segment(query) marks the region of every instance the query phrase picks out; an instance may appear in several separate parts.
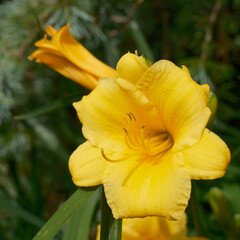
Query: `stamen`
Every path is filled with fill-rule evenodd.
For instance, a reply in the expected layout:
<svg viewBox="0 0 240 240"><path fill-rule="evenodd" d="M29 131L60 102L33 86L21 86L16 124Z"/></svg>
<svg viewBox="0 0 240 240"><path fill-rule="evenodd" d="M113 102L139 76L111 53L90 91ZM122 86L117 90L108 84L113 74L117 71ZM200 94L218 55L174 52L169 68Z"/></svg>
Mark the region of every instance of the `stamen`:
<svg viewBox="0 0 240 240"><path fill-rule="evenodd" d="M133 113L132 112L128 113L130 114L135 122L136 122L136 119Z"/></svg>
<svg viewBox="0 0 240 240"><path fill-rule="evenodd" d="M140 129L141 133L141 142L142 146L145 150L146 151L150 150L148 148L148 144L147 146L145 142L146 142L145 138L146 139L145 129L146 125L144 125L146 124L142 125Z"/></svg>
<svg viewBox="0 0 240 240"><path fill-rule="evenodd" d="M147 133L147 137L150 142L150 135L151 134Z"/></svg>
<svg viewBox="0 0 240 240"><path fill-rule="evenodd" d="M165 141L165 139L166 141L169 135L166 133L160 133L160 134L156 136L151 138L150 144L153 144Z"/></svg>
<svg viewBox="0 0 240 240"><path fill-rule="evenodd" d="M132 120L132 115L129 113L127 113L127 114L129 118L131 122Z"/></svg>
<svg viewBox="0 0 240 240"><path fill-rule="evenodd" d="M130 146L131 144L131 148L133 149L136 149L136 146L138 149L139 144L140 144L138 135L136 131L136 124L135 126L136 119L133 113L129 112L131 113L127 113L128 116L130 121L127 121L127 130L126 128L128 136L127 141Z"/></svg>
<svg viewBox="0 0 240 240"><path fill-rule="evenodd" d="M133 150L139 150L139 148L138 147L133 144L135 143L130 142L130 140L128 136L126 134L125 139L126 143L129 148Z"/></svg>
<svg viewBox="0 0 240 240"><path fill-rule="evenodd" d="M139 128L136 124L136 119L133 113L129 112L130 113L127 113L128 118L123 118L126 122L126 127L124 128L123 129L126 135L125 136L125 140L126 144L129 148L130 149L136 151L137 154L143 154L145 157L150 156L158 155L172 147L173 143L173 139L172 139L171 135L166 132L161 132L151 138L150 133L146 132L146 125L144 124Z"/></svg>
<svg viewBox="0 0 240 240"><path fill-rule="evenodd" d="M159 153L163 152L169 149L173 144L172 140L170 136L168 136L168 137L165 141L161 142L157 145L154 145L149 152L149 155L155 155Z"/></svg>
<svg viewBox="0 0 240 240"><path fill-rule="evenodd" d="M150 147L150 138L151 140L150 135L151 134L147 133L147 137L146 142L147 149L151 148Z"/></svg>
<svg viewBox="0 0 240 240"><path fill-rule="evenodd" d="M129 156L123 158L115 159L115 160L108 158L104 152L104 149L101 149L101 153L104 159L109 162L113 163L120 162L124 160L129 159Z"/></svg>
<svg viewBox="0 0 240 240"><path fill-rule="evenodd" d="M125 137L125 141L128 147L133 150L137 150L137 149L132 142L130 142L128 131L127 132L126 128L123 128L123 130L124 130L126 134Z"/></svg>

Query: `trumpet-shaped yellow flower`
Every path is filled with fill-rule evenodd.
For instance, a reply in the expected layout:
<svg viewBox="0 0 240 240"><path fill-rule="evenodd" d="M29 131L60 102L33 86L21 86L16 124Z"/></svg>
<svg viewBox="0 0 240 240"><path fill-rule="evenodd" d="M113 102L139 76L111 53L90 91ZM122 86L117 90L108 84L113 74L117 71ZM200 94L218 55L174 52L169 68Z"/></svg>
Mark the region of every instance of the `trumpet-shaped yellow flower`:
<svg viewBox="0 0 240 240"><path fill-rule="evenodd" d="M186 237L186 215L184 214L180 220L176 221L170 221L165 218L161 217L151 217L141 218L127 219L123 219L122 224L122 240L179 240L207 240L206 238L200 237ZM99 225L96 240L100 240L100 227Z"/></svg>
<svg viewBox="0 0 240 240"><path fill-rule="evenodd" d="M85 48L70 34L69 29L69 24L56 31L53 27L49 26L45 29L46 33L43 39L35 43L35 46L39 48L33 52L29 57L30 61L31 60L35 59L36 62L45 64L52 68L56 71L68 78L69 78L88 89L92 90L96 87L98 79L104 77L115 77L116 71L112 68L102 62L95 57Z"/></svg>
<svg viewBox="0 0 240 240"><path fill-rule="evenodd" d="M225 143L216 135L205 127L211 113L208 106L209 85L199 85L193 81L186 67L179 68L171 62L166 60L161 60L149 67L142 57L128 53L121 58L117 66L117 78L106 78L99 81L98 85L88 96L84 96L82 100L73 104L83 125L82 131L87 141L76 149L70 157L69 167L75 184L79 186L90 186L103 184L106 198L115 218L124 218L154 216L164 216L170 219L180 219L188 203L191 189L191 179L211 179L218 178L224 175L230 159L230 152Z"/></svg>

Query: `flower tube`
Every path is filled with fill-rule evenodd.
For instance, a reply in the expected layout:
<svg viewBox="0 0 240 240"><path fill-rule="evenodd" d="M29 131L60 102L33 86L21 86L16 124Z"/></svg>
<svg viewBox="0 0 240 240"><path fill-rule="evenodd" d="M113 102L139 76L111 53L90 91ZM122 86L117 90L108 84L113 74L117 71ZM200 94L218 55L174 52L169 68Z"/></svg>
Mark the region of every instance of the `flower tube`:
<svg viewBox="0 0 240 240"><path fill-rule="evenodd" d="M51 68L68 78L69 78L77 83L90 90L93 90L96 86L99 78L106 77L115 77L116 73L114 69L100 61L94 56L84 47L70 34L69 29L69 25L67 25L56 31L53 27L49 26L45 29L46 33L43 39L40 40L35 43L35 46L38 47L29 57L30 60L34 60L39 63L43 63L47 65Z"/></svg>

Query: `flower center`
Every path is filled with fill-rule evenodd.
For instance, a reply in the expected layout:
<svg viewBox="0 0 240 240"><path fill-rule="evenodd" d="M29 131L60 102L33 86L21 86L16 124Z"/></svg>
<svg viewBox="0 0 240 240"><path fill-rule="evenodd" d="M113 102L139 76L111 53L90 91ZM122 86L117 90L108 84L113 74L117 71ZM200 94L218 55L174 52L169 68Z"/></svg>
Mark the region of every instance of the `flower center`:
<svg viewBox="0 0 240 240"><path fill-rule="evenodd" d="M127 113L128 118L124 118L126 122L126 128L124 128L125 134L126 132L125 140L128 147L133 150L139 153L144 155L153 156L158 155L163 153L169 149L173 146L173 140L171 136L168 132L161 132L151 137L150 133L147 131L145 123L140 126L137 123L137 121L133 113Z"/></svg>
<svg viewBox="0 0 240 240"><path fill-rule="evenodd" d="M173 146L173 140L171 136L168 132L161 132L151 137L150 133L148 132L145 124L139 125L137 122L136 118L133 113L127 113L127 118L123 118L126 122L126 127L122 129L125 131L125 138L126 144L132 151L131 153L126 155L121 158L113 159L110 158L105 154L104 149L101 149L101 153L104 159L109 162L114 163L121 162L129 159L133 160L137 160L137 162L133 168L127 173L121 186L125 185L128 180L136 170L143 164L144 160L149 159L153 160L153 161L157 160L169 149Z"/></svg>
<svg viewBox="0 0 240 240"><path fill-rule="evenodd" d="M150 159L155 161L155 155L159 160L159 156L163 155L169 149L173 146L173 140L171 136L168 132L161 132L151 137L150 133L146 130L147 128L145 124L139 125L137 122L136 118L133 113L127 113L127 117L123 119L126 121L126 127L122 129L125 131L125 139L127 147L132 150L132 152L120 158L114 159L109 158L105 153L103 148L101 149L101 153L104 159L111 163L115 163L123 161L131 158L132 159L139 160L137 166L133 170L133 171L140 166L143 162L142 160Z"/></svg>

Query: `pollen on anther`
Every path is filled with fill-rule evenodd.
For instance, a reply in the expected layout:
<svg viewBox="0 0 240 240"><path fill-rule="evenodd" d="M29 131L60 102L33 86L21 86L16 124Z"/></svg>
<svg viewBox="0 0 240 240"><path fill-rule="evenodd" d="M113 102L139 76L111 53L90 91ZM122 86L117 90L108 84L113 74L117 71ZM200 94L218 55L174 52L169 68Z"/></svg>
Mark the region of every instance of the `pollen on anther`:
<svg viewBox="0 0 240 240"><path fill-rule="evenodd" d="M136 122L136 119L133 113L132 112L128 113L130 114L135 122Z"/></svg>

